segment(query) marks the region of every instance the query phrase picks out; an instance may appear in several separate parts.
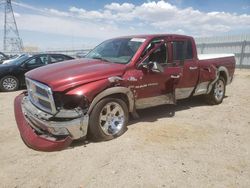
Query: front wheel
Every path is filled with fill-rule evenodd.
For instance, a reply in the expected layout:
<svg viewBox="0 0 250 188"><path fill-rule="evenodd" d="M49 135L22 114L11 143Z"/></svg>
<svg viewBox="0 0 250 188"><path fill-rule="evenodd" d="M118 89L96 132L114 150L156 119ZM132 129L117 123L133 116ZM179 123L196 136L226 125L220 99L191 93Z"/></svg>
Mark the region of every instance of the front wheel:
<svg viewBox="0 0 250 188"><path fill-rule="evenodd" d="M0 90L3 91L7 92L12 91L16 91L19 87L19 82L17 78L13 76L7 76L3 77L0 81Z"/></svg>
<svg viewBox="0 0 250 188"><path fill-rule="evenodd" d="M96 104L96 105L93 109L90 115L89 124L89 132L92 139L96 141L104 141L113 139L122 135L127 129L128 118L129 114L128 112L128 108L126 104L123 100L116 98L104 98Z"/></svg>
<svg viewBox="0 0 250 188"><path fill-rule="evenodd" d="M214 85L211 91L207 96L207 102L210 104L214 105L222 103L223 100L225 95L226 88L225 83L225 79L223 77L219 77L219 78Z"/></svg>

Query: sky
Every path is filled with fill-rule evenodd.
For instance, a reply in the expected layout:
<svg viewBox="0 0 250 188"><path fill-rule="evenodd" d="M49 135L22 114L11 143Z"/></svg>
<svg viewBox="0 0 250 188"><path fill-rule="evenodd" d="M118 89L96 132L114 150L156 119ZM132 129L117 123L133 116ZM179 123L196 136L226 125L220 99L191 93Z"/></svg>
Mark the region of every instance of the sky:
<svg viewBox="0 0 250 188"><path fill-rule="evenodd" d="M29 0L13 0L12 2L14 13L19 31L21 37L25 46L32 46L37 47L41 50L74 49L82 49L91 48L106 39L120 36L136 34L167 33L173 33L189 35L196 37L201 37L242 34L250 34L250 0L179 0L149 0L145 1L141 0L134 1L128 0L67 0L43 0L39 1ZM3 38L4 12L3 3L0 7L0 38ZM2 49L2 40L0 40L0 49Z"/></svg>

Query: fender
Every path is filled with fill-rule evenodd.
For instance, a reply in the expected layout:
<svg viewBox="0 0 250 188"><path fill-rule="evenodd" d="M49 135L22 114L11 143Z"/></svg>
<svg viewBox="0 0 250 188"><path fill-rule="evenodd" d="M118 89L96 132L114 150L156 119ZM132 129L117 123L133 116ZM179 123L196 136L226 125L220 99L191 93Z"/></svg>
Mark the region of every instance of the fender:
<svg viewBox="0 0 250 188"><path fill-rule="evenodd" d="M220 73L220 72L224 72L225 73L227 78L226 77L227 81L226 85L230 83L229 78L229 73L226 67L222 66L220 66L216 71L216 78L210 83L208 88L207 93L208 95L210 93L213 87L213 86L218 79L219 79Z"/></svg>
<svg viewBox="0 0 250 188"><path fill-rule="evenodd" d="M117 86L119 87L115 87L109 88L103 91L96 96L91 103L89 108L88 110L88 114L90 114L90 113L96 104L103 98L113 94L125 94L127 96L129 104L129 112L133 112L134 108L134 96L131 90L125 87Z"/></svg>
<svg viewBox="0 0 250 188"><path fill-rule="evenodd" d="M218 69L218 73L223 72L226 74L226 78L227 82L226 85L230 84L230 78L229 73L227 68L223 66L220 66Z"/></svg>
<svg viewBox="0 0 250 188"><path fill-rule="evenodd" d="M110 87L110 82L106 79L101 79L103 80L99 80L85 84L69 91L65 94L70 95L83 95L87 98L89 102L93 101L93 100L97 94L105 90L106 88Z"/></svg>

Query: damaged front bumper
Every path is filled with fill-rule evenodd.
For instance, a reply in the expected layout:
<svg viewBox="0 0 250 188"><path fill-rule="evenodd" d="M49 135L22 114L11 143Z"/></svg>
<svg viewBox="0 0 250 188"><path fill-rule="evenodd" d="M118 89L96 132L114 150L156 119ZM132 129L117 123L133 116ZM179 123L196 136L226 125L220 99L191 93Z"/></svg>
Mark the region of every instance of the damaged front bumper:
<svg viewBox="0 0 250 188"><path fill-rule="evenodd" d="M58 116L53 116L40 110L33 105L28 98L28 97L22 94L17 96L14 103L15 107L15 116L18 127L22 138L25 143L30 147L36 150L47 151L52 151L61 150L67 148L71 144L72 140L78 139L86 136L88 127L88 114L83 115L77 111L71 110L67 113L58 113ZM63 117L63 114L65 114L66 117Z"/></svg>

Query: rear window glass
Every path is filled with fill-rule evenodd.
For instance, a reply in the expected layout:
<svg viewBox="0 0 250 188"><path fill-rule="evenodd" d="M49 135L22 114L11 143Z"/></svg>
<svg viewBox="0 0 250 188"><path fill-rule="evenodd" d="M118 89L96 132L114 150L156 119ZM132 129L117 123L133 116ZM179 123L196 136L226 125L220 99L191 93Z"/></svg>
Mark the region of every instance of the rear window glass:
<svg viewBox="0 0 250 188"><path fill-rule="evenodd" d="M174 41L173 44L173 60L177 60L192 59L193 57L193 52L192 43L189 39L188 41Z"/></svg>

